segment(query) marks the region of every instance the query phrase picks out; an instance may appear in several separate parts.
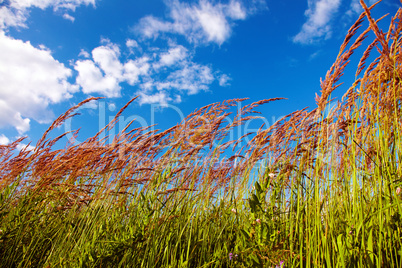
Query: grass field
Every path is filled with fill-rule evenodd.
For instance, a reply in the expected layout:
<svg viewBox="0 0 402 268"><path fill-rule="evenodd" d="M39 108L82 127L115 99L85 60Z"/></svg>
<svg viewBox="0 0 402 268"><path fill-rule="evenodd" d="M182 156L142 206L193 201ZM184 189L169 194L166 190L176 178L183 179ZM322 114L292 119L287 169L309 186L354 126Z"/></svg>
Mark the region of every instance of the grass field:
<svg viewBox="0 0 402 268"><path fill-rule="evenodd" d="M350 28L335 62L322 82L316 109L296 111L252 135L233 140L227 138L229 132L257 116L254 112L258 107L281 98L268 99L246 105L238 113L230 114L231 107L248 100L238 99L212 104L195 111L179 124L160 133L146 128L132 129L128 127L117 135L112 143L98 137L112 129L129 103L117 113L115 119L96 135L77 145L69 144L63 149L53 149L64 136L49 138L51 131L73 116L78 107L97 98L88 99L69 110L52 124L32 151L16 148L22 139L0 149L0 267L402 267L402 172L400 163L402 156L402 83L402 8L394 15L387 30L379 29L377 20L370 15L370 9L361 1L364 11L357 22ZM330 94L339 86L341 76L354 51L371 38L356 69L356 80L335 105Z"/></svg>

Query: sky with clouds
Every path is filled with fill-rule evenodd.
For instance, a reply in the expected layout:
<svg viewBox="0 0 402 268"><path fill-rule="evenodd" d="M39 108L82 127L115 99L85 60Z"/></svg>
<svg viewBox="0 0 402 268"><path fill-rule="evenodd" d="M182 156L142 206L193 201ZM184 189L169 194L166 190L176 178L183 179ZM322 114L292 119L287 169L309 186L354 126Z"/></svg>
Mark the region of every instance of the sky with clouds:
<svg viewBox="0 0 402 268"><path fill-rule="evenodd" d="M28 136L26 141L34 144L55 118L73 105L89 97L100 96L106 99L81 108L83 115L74 119L73 128L89 128L89 133L98 131L118 109L134 96L140 96L126 114L127 118L137 118L140 125L160 124L162 129L172 126L194 110L210 103L228 99L248 97L253 101L274 97L284 97L288 100L268 105L261 110L265 117L274 119L307 106L314 107L314 94L320 90L320 81L335 59L346 32L362 11L359 0L302 0L298 1L246 0L198 0L192 1L170 0L0 0L0 144L6 144L22 136ZM398 0L384 0L373 11L373 15L378 18L387 13L394 14L401 5ZM353 83L354 73L352 69L352 75L345 75L346 82ZM366 0L366 4L374 4L374 0Z"/></svg>

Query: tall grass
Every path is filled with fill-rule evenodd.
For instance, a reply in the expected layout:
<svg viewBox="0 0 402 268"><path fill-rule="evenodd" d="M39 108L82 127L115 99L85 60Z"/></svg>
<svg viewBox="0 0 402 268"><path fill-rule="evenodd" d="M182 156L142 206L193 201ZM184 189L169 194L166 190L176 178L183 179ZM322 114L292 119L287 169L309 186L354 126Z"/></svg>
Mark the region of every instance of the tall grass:
<svg viewBox="0 0 402 268"><path fill-rule="evenodd" d="M0 267L284 267L402 267L401 231L402 226L401 177L402 137L401 92L401 58L402 8L394 15L386 32L381 31L369 12L375 5L368 7L361 1L364 11L346 36L336 60L321 84L322 89L315 110L300 110L288 115L267 128L262 128L253 136L244 136L237 140L226 140L230 131L255 118L253 113L258 106L281 98L263 100L245 106L236 114L229 114L230 108L246 99L238 99L212 104L195 111L179 124L160 133L150 128L124 129L109 143L101 136L112 129L125 109L134 99L119 111L114 120L97 134L78 145L70 144L63 149L54 149L54 144L64 137L49 138L49 133L75 114L79 106L98 98L90 98L73 107L55 121L32 150L15 150L22 139L7 146L0 146ZM339 85L339 81L353 53L372 32L375 37L363 54L357 67L356 80L336 104L331 99L331 94ZM369 26L364 31L359 30L366 19ZM239 148L229 156L230 147Z"/></svg>

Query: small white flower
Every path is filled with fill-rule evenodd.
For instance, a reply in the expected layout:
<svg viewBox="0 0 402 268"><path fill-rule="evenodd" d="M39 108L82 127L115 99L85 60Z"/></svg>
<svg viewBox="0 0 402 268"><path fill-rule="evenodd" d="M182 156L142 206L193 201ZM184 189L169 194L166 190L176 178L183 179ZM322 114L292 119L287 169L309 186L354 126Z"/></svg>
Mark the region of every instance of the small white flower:
<svg viewBox="0 0 402 268"><path fill-rule="evenodd" d="M271 179L275 177L276 175L273 173L269 173L268 175Z"/></svg>
<svg viewBox="0 0 402 268"><path fill-rule="evenodd" d="M235 214L237 213L236 209L234 208L230 210Z"/></svg>
<svg viewBox="0 0 402 268"><path fill-rule="evenodd" d="M261 223L261 219L256 219L256 222L260 224Z"/></svg>
<svg viewBox="0 0 402 268"><path fill-rule="evenodd" d="M399 186L396 190L396 194L399 195L401 193L401 189Z"/></svg>

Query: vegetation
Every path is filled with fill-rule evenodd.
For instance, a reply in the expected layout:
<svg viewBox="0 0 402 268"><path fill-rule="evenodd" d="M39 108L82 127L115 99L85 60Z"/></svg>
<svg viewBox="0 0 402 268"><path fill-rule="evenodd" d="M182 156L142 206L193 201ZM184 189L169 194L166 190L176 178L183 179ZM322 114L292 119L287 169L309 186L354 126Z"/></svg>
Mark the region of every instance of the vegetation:
<svg viewBox="0 0 402 268"><path fill-rule="evenodd" d="M49 138L49 133L75 114L78 107L96 98L86 100L69 110L55 121L32 150L16 149L22 138L7 146L0 146L0 267L285 267L402 267L402 204L401 200L402 116L401 106L402 44L402 8L394 15L387 32L381 31L367 6L361 1L364 11L347 34L338 57L321 84L322 90L315 109L297 111L250 136L246 135L237 140L227 140L228 133L256 116L252 114L257 106L279 99L262 100L245 106L232 116L229 109L245 99L231 100L206 106L189 115L183 122L163 132L157 132L149 128L125 129L115 137L112 144L98 137L113 128L123 111L133 100L120 110L113 121L96 135L77 145L69 144L63 149L54 149L55 143L64 137ZM336 88L350 57L368 36L374 37L357 66L356 81L334 106L330 95ZM359 30L367 18L369 27L358 35Z"/></svg>

